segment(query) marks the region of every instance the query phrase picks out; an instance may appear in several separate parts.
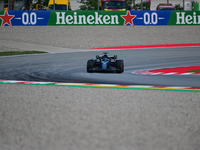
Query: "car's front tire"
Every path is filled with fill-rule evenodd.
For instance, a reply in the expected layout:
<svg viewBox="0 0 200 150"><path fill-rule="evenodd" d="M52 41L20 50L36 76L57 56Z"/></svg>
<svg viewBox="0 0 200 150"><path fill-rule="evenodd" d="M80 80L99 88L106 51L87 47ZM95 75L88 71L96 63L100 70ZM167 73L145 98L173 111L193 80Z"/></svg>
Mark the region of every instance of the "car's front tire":
<svg viewBox="0 0 200 150"><path fill-rule="evenodd" d="M116 60L115 64L116 62L116 73L122 73L124 70L124 61L122 60Z"/></svg>
<svg viewBox="0 0 200 150"><path fill-rule="evenodd" d="M88 60L87 65L87 71L88 73L92 73L93 72L94 62L93 60Z"/></svg>

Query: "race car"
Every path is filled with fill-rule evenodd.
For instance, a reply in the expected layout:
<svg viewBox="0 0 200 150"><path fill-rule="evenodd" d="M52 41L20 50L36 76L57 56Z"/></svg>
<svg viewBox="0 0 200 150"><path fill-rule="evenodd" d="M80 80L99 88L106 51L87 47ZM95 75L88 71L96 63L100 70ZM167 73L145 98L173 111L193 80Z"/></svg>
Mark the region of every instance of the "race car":
<svg viewBox="0 0 200 150"><path fill-rule="evenodd" d="M87 71L88 73L97 72L111 72L122 73L124 70L124 61L122 60L115 60L117 59L117 55L115 55L112 57L111 57L107 55L109 53L105 52L104 52L102 56L98 55L96 55L96 59L91 59L87 61Z"/></svg>

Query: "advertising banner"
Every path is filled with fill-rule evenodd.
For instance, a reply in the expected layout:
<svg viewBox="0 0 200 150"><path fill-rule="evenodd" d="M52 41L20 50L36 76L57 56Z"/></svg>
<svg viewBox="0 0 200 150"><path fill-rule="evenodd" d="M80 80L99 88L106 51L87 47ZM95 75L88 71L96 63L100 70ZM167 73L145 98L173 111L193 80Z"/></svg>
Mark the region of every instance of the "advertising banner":
<svg viewBox="0 0 200 150"><path fill-rule="evenodd" d="M3 26L61 26L89 26L87 25L94 26L133 26L148 26L171 25L200 25L200 11L0 11L0 25Z"/></svg>
<svg viewBox="0 0 200 150"><path fill-rule="evenodd" d="M19 11L15 10L17 11L0 11L0 25L3 26L46 26L48 22L50 13L50 11Z"/></svg>
<svg viewBox="0 0 200 150"><path fill-rule="evenodd" d="M80 26L87 25L113 25L128 26L141 25L139 26L146 25L168 25L169 18L171 12L146 11L109 11L111 12L103 11L51 11L50 17L48 23L48 25L76 25L82 25Z"/></svg>
<svg viewBox="0 0 200 150"><path fill-rule="evenodd" d="M170 17L168 25L200 25L200 11L172 11Z"/></svg>
<svg viewBox="0 0 200 150"><path fill-rule="evenodd" d="M58 26L59 25L63 26L66 25L74 25L79 26L79 25L83 26L88 25L122 25L123 19L120 15L125 15L126 11L112 11L108 12L104 11L51 11L50 18L48 22L48 25Z"/></svg>

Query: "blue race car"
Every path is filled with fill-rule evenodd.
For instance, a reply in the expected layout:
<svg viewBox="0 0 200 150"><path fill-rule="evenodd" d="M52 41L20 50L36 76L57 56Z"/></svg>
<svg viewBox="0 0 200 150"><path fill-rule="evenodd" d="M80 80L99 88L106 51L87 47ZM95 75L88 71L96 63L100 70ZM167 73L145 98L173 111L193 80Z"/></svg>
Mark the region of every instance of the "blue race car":
<svg viewBox="0 0 200 150"><path fill-rule="evenodd" d="M115 60L117 59L117 55L112 56L114 57L109 57L107 52L104 52L102 56L98 55L96 55L96 59L91 59L87 61L87 71L88 73L97 72L111 72L122 73L124 70L124 61L122 60Z"/></svg>

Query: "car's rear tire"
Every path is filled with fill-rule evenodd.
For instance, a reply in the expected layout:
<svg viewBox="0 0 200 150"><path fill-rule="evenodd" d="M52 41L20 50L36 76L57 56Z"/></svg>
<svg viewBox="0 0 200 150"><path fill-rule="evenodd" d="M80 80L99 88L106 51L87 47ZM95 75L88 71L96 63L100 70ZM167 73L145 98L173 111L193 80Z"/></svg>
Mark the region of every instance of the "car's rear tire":
<svg viewBox="0 0 200 150"><path fill-rule="evenodd" d="M116 62L116 73L122 73L124 70L124 61L122 60L116 60L115 64Z"/></svg>
<svg viewBox="0 0 200 150"><path fill-rule="evenodd" d="M88 73L92 73L93 72L94 62L93 60L88 60L87 65L87 71Z"/></svg>

